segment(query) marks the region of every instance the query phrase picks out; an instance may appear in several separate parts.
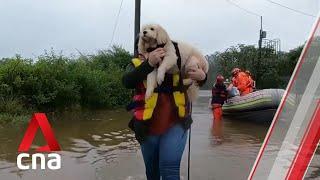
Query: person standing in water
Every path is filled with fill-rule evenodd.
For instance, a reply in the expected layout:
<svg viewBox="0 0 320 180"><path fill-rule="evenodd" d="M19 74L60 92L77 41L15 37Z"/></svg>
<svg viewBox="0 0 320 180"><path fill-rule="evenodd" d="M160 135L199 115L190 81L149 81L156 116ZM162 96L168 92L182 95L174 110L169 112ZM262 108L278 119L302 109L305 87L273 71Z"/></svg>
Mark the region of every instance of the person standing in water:
<svg viewBox="0 0 320 180"><path fill-rule="evenodd" d="M140 144L146 170L146 175L148 180L180 180L180 164L183 152L186 144L187 136L187 131L190 127L192 122L191 115L191 105L187 98L186 87L183 86L181 74L166 74L164 82L156 88L150 99L145 99L146 85L146 81L147 75L153 71L162 60L165 55L164 48L156 48L147 53L138 55L140 56L133 59L131 63L127 66L127 71L123 77L123 83L126 88L135 90L132 103L126 109L133 112L133 117L128 126L134 131L136 138ZM206 82L207 77L204 71L200 69L193 69L187 73L189 77L201 86ZM177 54L178 58L181 55Z"/></svg>
<svg viewBox="0 0 320 180"><path fill-rule="evenodd" d="M213 116L215 121L220 120L221 120L222 116L222 106L227 99L228 93L226 85L224 83L224 78L221 74L216 77L216 81L212 89L212 96L211 101Z"/></svg>

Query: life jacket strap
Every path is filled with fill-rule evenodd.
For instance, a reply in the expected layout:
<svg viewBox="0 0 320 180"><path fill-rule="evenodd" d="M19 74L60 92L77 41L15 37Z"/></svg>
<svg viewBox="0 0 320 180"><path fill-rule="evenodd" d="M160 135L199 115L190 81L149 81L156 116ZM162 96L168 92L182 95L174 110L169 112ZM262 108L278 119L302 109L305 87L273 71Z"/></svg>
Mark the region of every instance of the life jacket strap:
<svg viewBox="0 0 320 180"><path fill-rule="evenodd" d="M140 89L140 94L137 90L136 93L139 93L134 96L135 102L130 103L127 108L128 109L135 109L134 114L135 118L139 120L146 120L151 119L153 112L154 109L157 103L158 95L161 92L168 93L172 93L173 95L175 105L177 108L177 112L180 118L185 118L187 113L186 110L187 104L186 93L185 89L183 85L182 72L182 68L181 55L178 47L178 43L172 41L173 44L176 52L177 58L177 65L179 69L179 73L175 74L172 75L172 86L167 87L165 86L160 86L155 89L154 92L150 98L148 99L141 98L140 96L143 96L145 92L141 90ZM133 59L132 62L135 67L139 67L143 62L139 59ZM144 82L144 89L145 87L146 86Z"/></svg>
<svg viewBox="0 0 320 180"><path fill-rule="evenodd" d="M180 88L180 92L184 91L183 90L183 85L182 72L181 74L182 68L181 55L178 47L178 43L174 41L172 41L173 44L176 52L177 58L177 64L179 71L179 82L178 87Z"/></svg>

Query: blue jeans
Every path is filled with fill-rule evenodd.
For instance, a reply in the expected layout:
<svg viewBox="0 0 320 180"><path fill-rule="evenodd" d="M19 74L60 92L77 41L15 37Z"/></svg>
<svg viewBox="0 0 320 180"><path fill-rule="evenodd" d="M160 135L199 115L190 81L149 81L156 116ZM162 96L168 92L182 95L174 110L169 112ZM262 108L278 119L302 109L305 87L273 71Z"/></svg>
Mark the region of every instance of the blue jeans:
<svg viewBox="0 0 320 180"><path fill-rule="evenodd" d="M183 152L186 144L187 136L187 131L179 124L177 124L172 127L165 133L161 135L151 135L147 137L145 141L141 144L141 149L146 169L146 175L148 180L160 180L160 176L164 180L180 180L180 164Z"/></svg>

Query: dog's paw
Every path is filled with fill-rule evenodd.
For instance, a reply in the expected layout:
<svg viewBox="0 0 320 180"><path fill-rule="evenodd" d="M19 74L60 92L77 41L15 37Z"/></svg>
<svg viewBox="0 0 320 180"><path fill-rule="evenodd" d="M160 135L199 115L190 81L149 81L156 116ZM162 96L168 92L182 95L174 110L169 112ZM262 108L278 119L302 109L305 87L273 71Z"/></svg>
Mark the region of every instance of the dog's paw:
<svg viewBox="0 0 320 180"><path fill-rule="evenodd" d="M147 90L145 96L146 101L147 100L151 98L153 91L151 90Z"/></svg>
<svg viewBox="0 0 320 180"><path fill-rule="evenodd" d="M158 71L157 76L157 81L158 85L161 85L164 80L165 75L166 74L161 71Z"/></svg>

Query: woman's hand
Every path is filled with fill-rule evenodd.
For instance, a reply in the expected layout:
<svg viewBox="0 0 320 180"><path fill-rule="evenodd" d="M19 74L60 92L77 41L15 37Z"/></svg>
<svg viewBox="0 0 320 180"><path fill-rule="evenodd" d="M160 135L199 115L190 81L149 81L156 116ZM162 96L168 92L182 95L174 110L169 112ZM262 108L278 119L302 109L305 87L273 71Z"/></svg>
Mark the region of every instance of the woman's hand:
<svg viewBox="0 0 320 180"><path fill-rule="evenodd" d="M188 74L189 78L190 78L195 81L201 81L205 79L206 78L206 74L205 73L202 69L194 68L190 68L190 71L189 69Z"/></svg>
<svg viewBox="0 0 320 180"><path fill-rule="evenodd" d="M234 86L231 82L227 88L227 91L231 91L231 90Z"/></svg>
<svg viewBox="0 0 320 180"><path fill-rule="evenodd" d="M158 48L153 51L149 53L148 61L149 63L152 67L156 67L157 64L163 60L161 59L165 56L165 52L163 48Z"/></svg>

